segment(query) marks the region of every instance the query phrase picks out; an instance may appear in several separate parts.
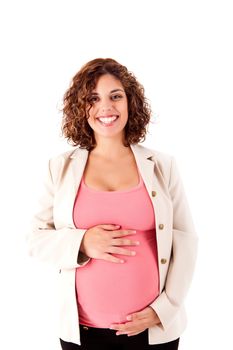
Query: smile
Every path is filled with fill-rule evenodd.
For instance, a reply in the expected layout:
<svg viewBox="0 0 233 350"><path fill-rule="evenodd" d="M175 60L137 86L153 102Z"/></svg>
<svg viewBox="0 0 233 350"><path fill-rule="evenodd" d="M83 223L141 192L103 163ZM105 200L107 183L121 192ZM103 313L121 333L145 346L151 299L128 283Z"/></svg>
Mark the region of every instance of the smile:
<svg viewBox="0 0 233 350"><path fill-rule="evenodd" d="M109 126L114 124L114 122L120 117L116 115L112 115L114 116L100 117L98 117L97 120L103 125L109 125Z"/></svg>

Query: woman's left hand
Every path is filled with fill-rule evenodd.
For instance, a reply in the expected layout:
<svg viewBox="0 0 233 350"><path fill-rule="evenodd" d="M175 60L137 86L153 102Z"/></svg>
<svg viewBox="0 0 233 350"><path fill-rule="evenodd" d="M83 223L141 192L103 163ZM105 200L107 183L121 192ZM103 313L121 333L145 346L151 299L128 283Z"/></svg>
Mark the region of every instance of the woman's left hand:
<svg viewBox="0 0 233 350"><path fill-rule="evenodd" d="M117 330L116 335L126 334L130 336L136 335L142 332L148 328L156 325L160 323L160 320L158 316L152 307L146 307L146 308L139 312L134 313L127 316L127 319L129 322L118 324L112 324L110 328L111 329Z"/></svg>

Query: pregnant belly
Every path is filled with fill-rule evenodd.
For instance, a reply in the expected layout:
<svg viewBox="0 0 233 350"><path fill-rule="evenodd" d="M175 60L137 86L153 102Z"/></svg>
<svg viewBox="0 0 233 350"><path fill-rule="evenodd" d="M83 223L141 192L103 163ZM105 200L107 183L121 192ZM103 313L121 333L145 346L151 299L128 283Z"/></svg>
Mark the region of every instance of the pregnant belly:
<svg viewBox="0 0 233 350"><path fill-rule="evenodd" d="M130 313L138 311L149 305L158 296L159 290L159 281L155 233L154 229L149 231L137 231L137 234L133 236L135 240L139 240L141 245L134 247L128 247L128 249L136 251L136 256L131 256L115 255L122 257L126 262L122 264L117 264L98 259L92 259L86 266L76 269L76 289L77 293L80 323L95 327L108 328L111 323L126 322L126 316Z"/></svg>

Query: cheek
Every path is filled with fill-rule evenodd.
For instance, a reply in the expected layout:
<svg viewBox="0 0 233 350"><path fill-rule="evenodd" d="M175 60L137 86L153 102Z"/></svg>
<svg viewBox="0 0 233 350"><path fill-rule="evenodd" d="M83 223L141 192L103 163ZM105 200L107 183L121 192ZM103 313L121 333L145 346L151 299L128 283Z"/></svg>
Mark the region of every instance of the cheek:
<svg viewBox="0 0 233 350"><path fill-rule="evenodd" d="M95 116L97 110L97 106L94 105L94 107L93 105L89 111L89 115L91 119L92 118Z"/></svg>
<svg viewBox="0 0 233 350"><path fill-rule="evenodd" d="M122 112L122 113L125 117L125 119L128 119L128 107L126 104L124 107L123 105Z"/></svg>
<svg viewBox="0 0 233 350"><path fill-rule="evenodd" d="M128 104L126 103L125 102L122 106L122 111L123 109L124 113L128 114Z"/></svg>
<svg viewBox="0 0 233 350"><path fill-rule="evenodd" d="M86 114L88 122L92 120L93 118L94 113L93 108L93 106L91 109L86 112Z"/></svg>

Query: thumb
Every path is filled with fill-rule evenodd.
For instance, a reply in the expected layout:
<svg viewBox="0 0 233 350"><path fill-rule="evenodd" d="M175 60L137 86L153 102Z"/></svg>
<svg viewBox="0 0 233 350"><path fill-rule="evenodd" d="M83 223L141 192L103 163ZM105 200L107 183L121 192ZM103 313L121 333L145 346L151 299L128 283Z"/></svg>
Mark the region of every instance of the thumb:
<svg viewBox="0 0 233 350"><path fill-rule="evenodd" d="M127 320L129 321L133 321L139 319L140 319L140 315L137 314L139 313L133 313L135 314L131 314L126 317Z"/></svg>
<svg viewBox="0 0 233 350"><path fill-rule="evenodd" d="M133 321L138 319L142 319L146 317L147 315L147 311L145 308L144 310L134 313L127 315L126 319L129 321Z"/></svg>

